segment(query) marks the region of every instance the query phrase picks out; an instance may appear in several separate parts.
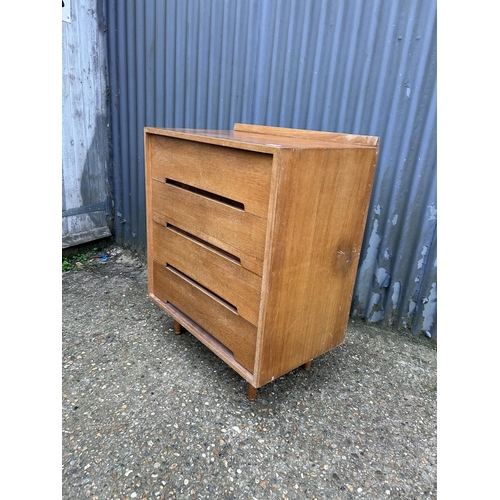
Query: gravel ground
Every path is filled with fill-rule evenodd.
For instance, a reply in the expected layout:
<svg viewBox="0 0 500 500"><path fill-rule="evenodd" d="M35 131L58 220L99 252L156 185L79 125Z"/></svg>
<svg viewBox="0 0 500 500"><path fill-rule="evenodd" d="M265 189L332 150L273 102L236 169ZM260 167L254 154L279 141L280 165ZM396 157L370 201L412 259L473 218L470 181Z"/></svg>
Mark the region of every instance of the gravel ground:
<svg viewBox="0 0 500 500"><path fill-rule="evenodd" d="M259 389L255 402L247 399L247 383L189 333L174 335L172 319L147 298L147 269L145 261L121 249L111 248L107 263L97 259L80 269L62 274L62 499L287 499L437 499L437 348L432 341L382 329L350 319L345 343L314 360L310 370L298 369Z"/></svg>

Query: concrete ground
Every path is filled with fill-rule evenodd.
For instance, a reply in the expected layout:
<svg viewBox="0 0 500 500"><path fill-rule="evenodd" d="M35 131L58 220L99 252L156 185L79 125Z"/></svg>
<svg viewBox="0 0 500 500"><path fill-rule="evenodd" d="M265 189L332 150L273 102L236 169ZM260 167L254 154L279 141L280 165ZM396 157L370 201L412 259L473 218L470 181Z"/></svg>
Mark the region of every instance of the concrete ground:
<svg viewBox="0 0 500 500"><path fill-rule="evenodd" d="M298 369L259 389L256 401L247 399L247 383L189 333L173 334L173 320L147 298L147 269L145 261L117 248L109 248L107 261L98 258L62 275L62 445L62 498L66 500L149 499L437 499L437 348L431 340L386 330L350 319L344 344L314 360L309 371Z"/></svg>

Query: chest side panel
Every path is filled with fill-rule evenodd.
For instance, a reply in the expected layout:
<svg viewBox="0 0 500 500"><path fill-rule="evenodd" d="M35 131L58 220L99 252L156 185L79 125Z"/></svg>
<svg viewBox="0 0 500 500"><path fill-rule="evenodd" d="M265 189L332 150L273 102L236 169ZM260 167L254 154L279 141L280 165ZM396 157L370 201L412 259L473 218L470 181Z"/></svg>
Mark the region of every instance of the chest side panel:
<svg viewBox="0 0 500 500"><path fill-rule="evenodd" d="M317 150L288 152L283 155L278 176L273 233L269 245L272 249L263 292L266 298L265 312L262 319L263 334L259 346L258 383L262 385L303 364L341 343L344 339L364 229L376 164L377 148Z"/></svg>

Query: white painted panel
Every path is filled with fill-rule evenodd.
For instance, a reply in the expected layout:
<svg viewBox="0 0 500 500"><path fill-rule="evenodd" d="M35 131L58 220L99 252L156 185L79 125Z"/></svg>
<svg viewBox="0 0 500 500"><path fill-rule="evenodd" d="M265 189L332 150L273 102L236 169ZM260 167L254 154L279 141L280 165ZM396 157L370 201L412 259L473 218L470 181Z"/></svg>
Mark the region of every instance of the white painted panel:
<svg viewBox="0 0 500 500"><path fill-rule="evenodd" d="M105 211L86 213L64 217L64 211L104 202L108 193L107 181L109 156L108 147L108 128L106 98L107 86L107 68L106 43L102 3L95 0L74 0L71 4L72 23L63 23L62 28L62 204L63 217L62 226L63 247L95 239L92 235L105 233L110 234Z"/></svg>

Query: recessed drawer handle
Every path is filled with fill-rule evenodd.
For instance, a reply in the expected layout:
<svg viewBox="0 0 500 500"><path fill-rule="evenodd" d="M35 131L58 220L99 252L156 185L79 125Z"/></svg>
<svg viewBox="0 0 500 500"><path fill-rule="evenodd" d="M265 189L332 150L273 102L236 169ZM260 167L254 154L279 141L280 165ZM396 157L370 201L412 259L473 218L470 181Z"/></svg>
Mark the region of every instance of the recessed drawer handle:
<svg viewBox="0 0 500 500"><path fill-rule="evenodd" d="M206 288L183 273L167 263L166 266L169 270L190 284L206 294L219 303L224 306L232 312L238 315L238 312L236 307L222 298Z"/></svg>
<svg viewBox="0 0 500 500"><path fill-rule="evenodd" d="M202 239L195 236L167 222L165 227L174 232L214 252L239 265L241 265L241 261L240 258L230 253L223 250L216 246L207 242Z"/></svg>
<svg viewBox="0 0 500 500"><path fill-rule="evenodd" d="M223 196L198 188L167 178L166 179L166 183L193 193L219 202L240 210L244 211L245 208L243 203L239 202Z"/></svg>

